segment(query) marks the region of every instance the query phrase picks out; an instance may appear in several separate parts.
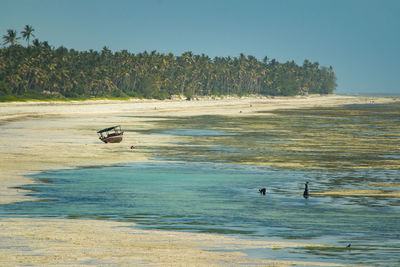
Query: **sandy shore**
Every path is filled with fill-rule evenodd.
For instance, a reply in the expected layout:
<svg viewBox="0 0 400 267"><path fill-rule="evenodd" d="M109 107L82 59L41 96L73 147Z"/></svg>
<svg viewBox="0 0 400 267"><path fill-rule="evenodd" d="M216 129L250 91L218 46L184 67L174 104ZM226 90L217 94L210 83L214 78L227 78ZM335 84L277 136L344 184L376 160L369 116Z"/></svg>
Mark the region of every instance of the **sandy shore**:
<svg viewBox="0 0 400 267"><path fill-rule="evenodd" d="M220 115L239 116L282 108L296 108L322 106L332 106L355 103L370 103L371 99L360 97L331 95L288 98L233 98L214 100L184 101L154 101L150 100L63 102L0 103L0 192L0 204L31 200L19 186L36 182L25 176L43 170L69 168L91 165L103 165L148 160L149 154L141 146L168 145L173 137L163 136L154 137L134 132L139 129L148 129L151 125L151 116L175 116ZM157 231L145 231L136 229L130 224L111 222L84 220L11 218L0 218L0 266L11 266L28 264L57 266L112 265L130 266L135 265L168 265L172 266L253 264L281 266L298 264L324 266L334 266L336 264L287 262L276 260L256 260L248 258L240 249L252 247L280 248L294 246L314 246L319 244L300 244L293 242L276 243L266 242L251 242L213 235ZM96 130L115 124L121 124L127 132L121 144L103 144L97 139ZM387 98L375 98L374 103L386 103L394 100ZM130 145L135 145L138 149L130 150ZM221 248L229 251L221 252Z"/></svg>

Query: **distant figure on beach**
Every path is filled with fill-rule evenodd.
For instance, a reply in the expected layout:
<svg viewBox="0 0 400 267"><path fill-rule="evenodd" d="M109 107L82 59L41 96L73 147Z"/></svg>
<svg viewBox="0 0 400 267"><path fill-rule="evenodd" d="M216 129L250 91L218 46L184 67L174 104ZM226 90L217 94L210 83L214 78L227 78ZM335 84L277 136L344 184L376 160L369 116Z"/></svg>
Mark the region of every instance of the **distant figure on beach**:
<svg viewBox="0 0 400 267"><path fill-rule="evenodd" d="M304 198L308 198L309 196L309 190L308 186L309 182L307 181L305 184L305 189L303 195Z"/></svg>
<svg viewBox="0 0 400 267"><path fill-rule="evenodd" d="M265 195L266 193L266 188L263 188L259 189L260 194Z"/></svg>

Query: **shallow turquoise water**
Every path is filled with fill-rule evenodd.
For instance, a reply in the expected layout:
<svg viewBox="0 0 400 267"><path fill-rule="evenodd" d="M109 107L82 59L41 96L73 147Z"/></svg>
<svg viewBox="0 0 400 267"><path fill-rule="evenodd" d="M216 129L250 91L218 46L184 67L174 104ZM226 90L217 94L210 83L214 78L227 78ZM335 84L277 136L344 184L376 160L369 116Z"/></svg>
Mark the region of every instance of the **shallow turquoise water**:
<svg viewBox="0 0 400 267"><path fill-rule="evenodd" d="M296 259L300 258L352 263L398 263L400 248L400 206L387 204L391 200L384 198L318 197L302 198L303 181L310 181L311 189L325 190L323 180L328 179L343 179L355 173L347 172L327 172L323 170L304 171L276 168L226 164L175 162L154 162L152 163L137 163L114 167L51 171L32 176L45 182L25 187L34 191L33 195L47 201L27 202L1 206L1 216L13 216L18 215L72 218L88 218L125 221L138 223L140 227L238 235L243 238L272 240L296 240L306 242L328 244L336 248L343 248L350 242L353 247L351 253L333 250L328 252L303 249L291 249L274 252L287 259ZM381 171L369 171L364 176L372 177L380 175ZM254 250L247 253L262 257L266 252ZM267 187L267 196L260 195L257 190L262 187ZM388 176L398 174L387 172Z"/></svg>
<svg viewBox="0 0 400 267"><path fill-rule="evenodd" d="M144 228L200 232L234 235L242 238L260 240L277 240L327 244L328 248L289 248L276 251L269 249L252 249L244 251L253 257L295 260L311 260L380 266L400 266L400 199L392 197L342 197L312 196L308 199L303 199L304 182L309 180L311 193L341 189L377 189L370 184L388 183L400 184L399 162L400 158L400 103L388 105L354 105L335 108L322 108L276 111L273 116L260 116L229 117L209 116L155 120L156 128L144 131L154 136L164 134L178 137L177 142L166 147L137 148L151 150L156 161L149 163L133 163L111 167L93 166L81 169L48 171L32 176L42 183L26 186L40 201L0 205L0 216L28 216L112 220L133 222ZM244 162L278 163L302 163L306 168L261 167L242 164ZM267 187L267 196L259 195L258 188ZM394 187L377 187L382 190L399 190ZM351 242L351 249L344 248Z"/></svg>

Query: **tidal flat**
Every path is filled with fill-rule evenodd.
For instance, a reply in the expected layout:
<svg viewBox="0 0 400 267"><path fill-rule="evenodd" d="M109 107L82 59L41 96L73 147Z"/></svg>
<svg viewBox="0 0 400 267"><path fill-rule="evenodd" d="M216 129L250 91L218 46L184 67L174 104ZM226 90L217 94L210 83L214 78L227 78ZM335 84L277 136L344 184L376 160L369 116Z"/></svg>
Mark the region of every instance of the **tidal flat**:
<svg viewBox="0 0 400 267"><path fill-rule="evenodd" d="M268 111L265 116L212 116L180 117L160 121L154 120L155 128L142 131L147 134L160 134L176 136L174 145L166 147L149 147L157 156L172 158L178 160L239 163L247 164L290 167L310 169L368 169L373 168L400 169L400 104L372 105L364 104L362 105L347 105L342 107L291 109Z"/></svg>
<svg viewBox="0 0 400 267"><path fill-rule="evenodd" d="M370 105L364 100L346 98L327 108L305 99L300 109L280 104L280 108L269 109L272 100L260 101L220 108L197 107L195 111L154 108L135 114L125 105L125 111L105 115L100 113L75 116L44 117L20 121L11 121L3 125L3 135L12 134L17 145L1 144L10 154L3 159L2 174L22 174L21 165L37 171L27 178L38 184L19 185L17 190L31 194L26 200L42 199L51 201L30 201L2 205L2 228L11 231L0 231L4 245L0 253L0 262L51 264L57 263L86 265L104 263L129 266L129 262L159 264L188 263L200 265L249 264L283 266L297 265L338 266L358 265L389 266L399 263L399 211L399 150L399 138L398 103ZM103 123L122 122L126 132L125 143L113 146L98 145L92 135ZM132 256L114 240L115 235L122 238L122 242L136 251ZM45 145L34 133L42 133L47 126L45 133L52 139ZM302 195L305 180L310 182L310 198L304 199ZM70 140L71 134L80 134L82 138L76 144ZM258 193L259 186L267 186L267 196ZM161 238L157 245L148 250L157 235ZM65 245L50 249L58 240ZM156 255L158 262L144 254ZM140 246L138 239L143 240L147 247ZM72 248L77 244L83 254ZM135 144L135 150L129 149L130 144ZM26 125L32 128L26 134ZM25 250L17 249L23 243ZM34 242L40 241L40 249ZM79 231L82 238L75 236ZM166 247L170 252L166 257Z"/></svg>
<svg viewBox="0 0 400 267"><path fill-rule="evenodd" d="M284 109L265 112L261 112L256 116L212 116L178 117L166 120L154 121L155 128L146 130L146 134L176 136L173 145L149 148L156 159L192 162L215 162L229 164L239 164L275 167L281 172L291 170L287 181L290 186L291 176L301 175L304 179L312 180L312 188L311 197L323 198L327 208L324 213L334 211L334 202L347 206L352 205L358 218L354 221L350 220L340 227L350 229L352 224L357 224L362 228L362 224L367 224L372 229L365 231L368 240L368 232L376 233L385 228L380 223L389 221L400 226L400 192L399 188L400 178L400 104L354 104L335 107L324 107L296 109ZM378 248L376 243L359 246L360 253L356 253L360 259L367 254L372 258L380 258L370 264L378 264L383 260L378 253L391 254L394 265L400 261L397 255L400 251L398 233L400 229L391 229L386 236L387 240L382 236L378 238L384 248ZM332 256L336 250L336 257L343 252L344 247L322 248L318 247L307 251L317 255ZM284 194L291 190L287 188L283 177L278 189L275 183L271 185L273 193ZM373 214L363 216L360 206L377 211L378 221L372 222ZM331 226L334 230L335 220L331 220ZM382 211L388 207L389 213ZM299 235L292 238L305 238ZM348 216L352 216L350 208ZM380 216L379 209L383 212ZM356 260L348 263L356 263Z"/></svg>

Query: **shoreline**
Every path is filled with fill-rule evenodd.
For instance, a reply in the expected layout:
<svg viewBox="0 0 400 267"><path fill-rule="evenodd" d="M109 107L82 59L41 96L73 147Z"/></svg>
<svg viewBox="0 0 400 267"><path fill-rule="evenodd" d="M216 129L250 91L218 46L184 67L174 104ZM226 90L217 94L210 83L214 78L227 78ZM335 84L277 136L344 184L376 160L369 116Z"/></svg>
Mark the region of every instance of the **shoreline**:
<svg viewBox="0 0 400 267"><path fill-rule="evenodd" d="M11 189L18 186L36 182L26 175L46 170L78 167L82 165L102 165L124 163L149 160L147 151L137 149L133 152L126 149L131 145L138 142L152 144L167 145L170 140L164 136L158 136L156 141L151 137L132 132L124 136L124 140L121 144L104 145L97 138L96 131L109 125L123 124L124 119L120 118L118 123L109 118L118 115L130 116L130 120L139 125L140 129L146 128L152 116L185 116L218 115L235 116L254 115L258 112L268 112L276 109L338 106L346 104L361 104L370 103L370 98L360 97L335 95L321 96L283 97L278 98L258 97L237 98L233 97L220 100L201 100L197 101L175 100L160 101L156 100L137 100L121 101L117 100L72 102L43 102L39 105L35 102L20 102L0 103L0 126L3 130L4 138L0 143L8 143L7 137L12 138L15 146L3 145L6 151L0 155L0 174L1 178L0 193L3 197L0 200L0 204L22 201L33 200L21 194L22 189ZM107 157L112 149L123 150L120 156ZM375 103L389 103L395 100L387 98L378 98ZM10 130L6 127L11 123L18 124L18 129ZM55 139L51 141L45 139L41 140L39 136L51 136ZM124 130L135 130L137 125L131 125L135 128L124 127ZM84 125L86 120L90 120L90 124ZM79 138L76 144L71 140ZM81 151L83 145L87 153ZM55 151L63 151L61 155ZM264 113L259 116L268 115Z"/></svg>
<svg viewBox="0 0 400 267"><path fill-rule="evenodd" d="M369 97L329 95L322 96L282 97L270 98L264 97L228 98L216 100L202 99L197 101L175 100L105 100L69 102L22 102L0 103L0 127L3 137L0 142L3 152L0 156L0 191L1 197L0 204L36 200L27 195L19 186L37 182L26 175L46 170L76 168L80 166L116 164L149 160L149 152L140 148L141 144L167 146L173 138L166 136L158 136L156 141L154 137L134 132L136 130L149 128L153 116L189 116L212 115L241 116L271 111L276 109L338 106L348 104L368 104L372 102ZM263 246L271 248L297 246L323 246L319 244L301 244L294 242L277 242L272 245L265 242L260 243L216 235L163 231L138 230L121 223L85 220L14 218L0 218L0 239L15 245L15 249L0 250L0 263L28 264L31 260L34 264L71 264L70 256L75 257L73 264L85 265L85 259L99 260L95 264L107 264L129 266L133 262L139 264L182 265L223 265L235 263L240 264L271 264L282 266L306 263L300 262L255 260L247 258L239 249L225 252L211 249L217 241L225 244L218 249L231 246L238 248ZM122 124L124 129L129 131L121 144L103 144L97 139L96 130L115 124ZM142 250L132 258L121 243L113 242L117 234L131 249ZM374 98L374 104L396 102L391 98ZM78 237L81 250L87 250L86 256L73 247ZM25 252L18 251L18 242L30 248ZM58 239L63 241L63 245L52 249ZM138 248L135 242L147 242L145 247ZM77 233L87 237L87 241L79 239ZM156 236L162 236L164 241L155 242ZM38 249L44 253L40 256L34 256ZM321 266L325 263L307 263L305 264ZM128 149L132 145L139 146L134 150ZM165 249L172 255L165 256ZM159 260L152 261L155 254ZM326 266L341 266L334 263ZM98 229L93 234L92 227ZM96 249L104 253L96 253ZM13 256L17 250L18 256ZM125 239L124 234L130 236ZM48 236L47 240L41 236Z"/></svg>

